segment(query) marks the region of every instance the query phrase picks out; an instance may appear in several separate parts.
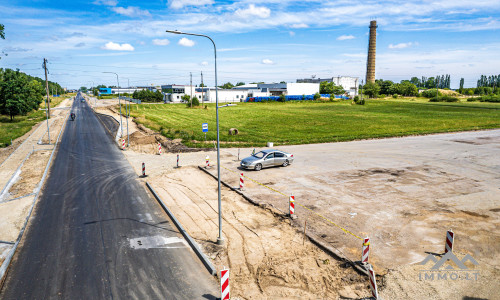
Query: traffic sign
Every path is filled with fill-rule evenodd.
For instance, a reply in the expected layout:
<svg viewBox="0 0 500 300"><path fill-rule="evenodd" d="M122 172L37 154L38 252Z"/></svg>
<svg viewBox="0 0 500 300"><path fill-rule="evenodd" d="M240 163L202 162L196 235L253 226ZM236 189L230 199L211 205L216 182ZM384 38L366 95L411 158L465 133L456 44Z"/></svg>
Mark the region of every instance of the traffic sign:
<svg viewBox="0 0 500 300"><path fill-rule="evenodd" d="M206 132L204 133L208 132L208 123L202 123L202 132Z"/></svg>

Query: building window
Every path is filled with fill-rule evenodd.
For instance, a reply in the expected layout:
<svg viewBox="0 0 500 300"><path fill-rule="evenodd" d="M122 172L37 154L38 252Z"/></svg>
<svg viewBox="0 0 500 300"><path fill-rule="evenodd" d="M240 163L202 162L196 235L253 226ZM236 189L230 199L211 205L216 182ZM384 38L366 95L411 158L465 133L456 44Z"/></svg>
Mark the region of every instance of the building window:
<svg viewBox="0 0 500 300"><path fill-rule="evenodd" d="M177 99L179 99L179 96L177 94Z"/></svg>
<svg viewBox="0 0 500 300"><path fill-rule="evenodd" d="M239 95L236 95L236 99L240 98L239 97Z"/></svg>

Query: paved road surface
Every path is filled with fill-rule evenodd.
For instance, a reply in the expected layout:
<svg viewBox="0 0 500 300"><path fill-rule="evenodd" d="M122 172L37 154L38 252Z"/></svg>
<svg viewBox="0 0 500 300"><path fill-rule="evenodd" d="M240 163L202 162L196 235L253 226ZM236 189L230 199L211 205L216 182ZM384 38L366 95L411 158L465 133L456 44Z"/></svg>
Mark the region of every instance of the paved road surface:
<svg viewBox="0 0 500 300"><path fill-rule="evenodd" d="M77 117L75 121L69 120L43 194L37 204L35 214L8 273L6 281L0 294L0 299L213 299L219 296L216 280L211 276L180 237L157 203L151 199L143 187L139 184L133 171L86 103L76 100L72 108Z"/></svg>

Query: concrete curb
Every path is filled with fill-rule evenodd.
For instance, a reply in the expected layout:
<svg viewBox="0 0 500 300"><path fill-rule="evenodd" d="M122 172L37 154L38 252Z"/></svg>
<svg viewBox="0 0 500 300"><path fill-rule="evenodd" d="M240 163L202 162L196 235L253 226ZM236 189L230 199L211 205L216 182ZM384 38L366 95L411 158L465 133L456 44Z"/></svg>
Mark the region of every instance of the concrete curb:
<svg viewBox="0 0 500 300"><path fill-rule="evenodd" d="M306 233L306 235L310 242L335 259L350 264L355 270L361 274L368 276L368 271L361 265L357 263L352 261L346 257L339 251L321 240L321 238L314 234ZM222 184L238 194L255 206L258 206L264 209L270 210L268 206L262 204L252 199L244 194L237 188L233 187L222 180L221 181ZM198 168L217 180L217 176L214 175L204 168L205 167L198 166ZM282 213L280 216L284 218L287 214L276 208L272 207ZM290 220L293 226L298 226L297 221ZM276 213L272 211L270 212Z"/></svg>
<svg viewBox="0 0 500 300"><path fill-rule="evenodd" d="M47 164L39 185L40 187L36 193L23 226L13 247L9 252L6 257L4 261L0 267L0 289L2 288L5 278L6 274L11 262L13 257L22 238L34 208L36 202L44 184L47 174L58 145L60 137L65 128L69 114L69 110L68 112L62 126L57 138L54 144L54 148Z"/></svg>
<svg viewBox="0 0 500 300"><path fill-rule="evenodd" d="M205 266L211 275L215 276L217 273L216 269L210 261L204 254L200 249L197 243L192 239L172 213L161 199L154 190L150 184L146 182L147 187L148 187L156 199L168 215L175 225L180 232L184 237L198 257Z"/></svg>

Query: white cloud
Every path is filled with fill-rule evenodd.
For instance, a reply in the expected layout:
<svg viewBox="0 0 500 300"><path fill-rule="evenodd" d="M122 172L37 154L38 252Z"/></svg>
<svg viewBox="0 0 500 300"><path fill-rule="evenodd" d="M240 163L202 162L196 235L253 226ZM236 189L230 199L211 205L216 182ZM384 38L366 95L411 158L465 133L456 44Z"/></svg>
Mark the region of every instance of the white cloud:
<svg viewBox="0 0 500 300"><path fill-rule="evenodd" d="M117 0L97 0L93 2L93 4L98 5L115 6L119 3L118 2Z"/></svg>
<svg viewBox="0 0 500 300"><path fill-rule="evenodd" d="M391 49L402 49L417 45L419 44L417 43L408 42L408 43L391 44L389 44L388 48Z"/></svg>
<svg viewBox="0 0 500 300"><path fill-rule="evenodd" d="M124 7L112 7L111 10L121 15L124 15L130 17L148 17L152 15L146 10L141 10L140 8L132 6L130 6L126 8Z"/></svg>
<svg viewBox="0 0 500 300"><path fill-rule="evenodd" d="M337 40L349 40L354 39L356 38L352 35L342 35L338 37Z"/></svg>
<svg viewBox="0 0 500 300"><path fill-rule="evenodd" d="M309 26L307 24L303 23L297 23L299 24L294 24L290 25L290 27L295 29L308 28Z"/></svg>
<svg viewBox="0 0 500 300"><path fill-rule="evenodd" d="M208 64L208 62L206 61L204 61L202 62L201 63L202 66L207 66Z"/></svg>
<svg viewBox="0 0 500 300"><path fill-rule="evenodd" d="M134 51L134 47L131 45L127 43L121 44L112 42L108 42L101 48L106 50L123 51Z"/></svg>
<svg viewBox="0 0 500 300"><path fill-rule="evenodd" d="M263 59L262 62L262 64L271 65L275 64L274 63L272 60L268 59Z"/></svg>
<svg viewBox="0 0 500 300"><path fill-rule="evenodd" d="M289 35L292 37L295 36L295 32L291 31L289 31Z"/></svg>
<svg viewBox="0 0 500 300"><path fill-rule="evenodd" d="M179 45L187 47L191 47L195 45L195 42L187 38L181 38L178 43Z"/></svg>
<svg viewBox="0 0 500 300"><path fill-rule="evenodd" d="M169 44L171 42L167 39L153 39L153 44L156 45L165 46Z"/></svg>
<svg viewBox="0 0 500 300"><path fill-rule="evenodd" d="M267 18L270 16L271 10L268 8L263 6L259 7L255 6L254 4L250 4L248 8L244 9L238 9L234 12L237 17L246 18L252 17Z"/></svg>
<svg viewBox="0 0 500 300"><path fill-rule="evenodd" d="M215 2L212 0L169 0L169 7L175 9L180 9L186 6L202 6L212 4Z"/></svg>

